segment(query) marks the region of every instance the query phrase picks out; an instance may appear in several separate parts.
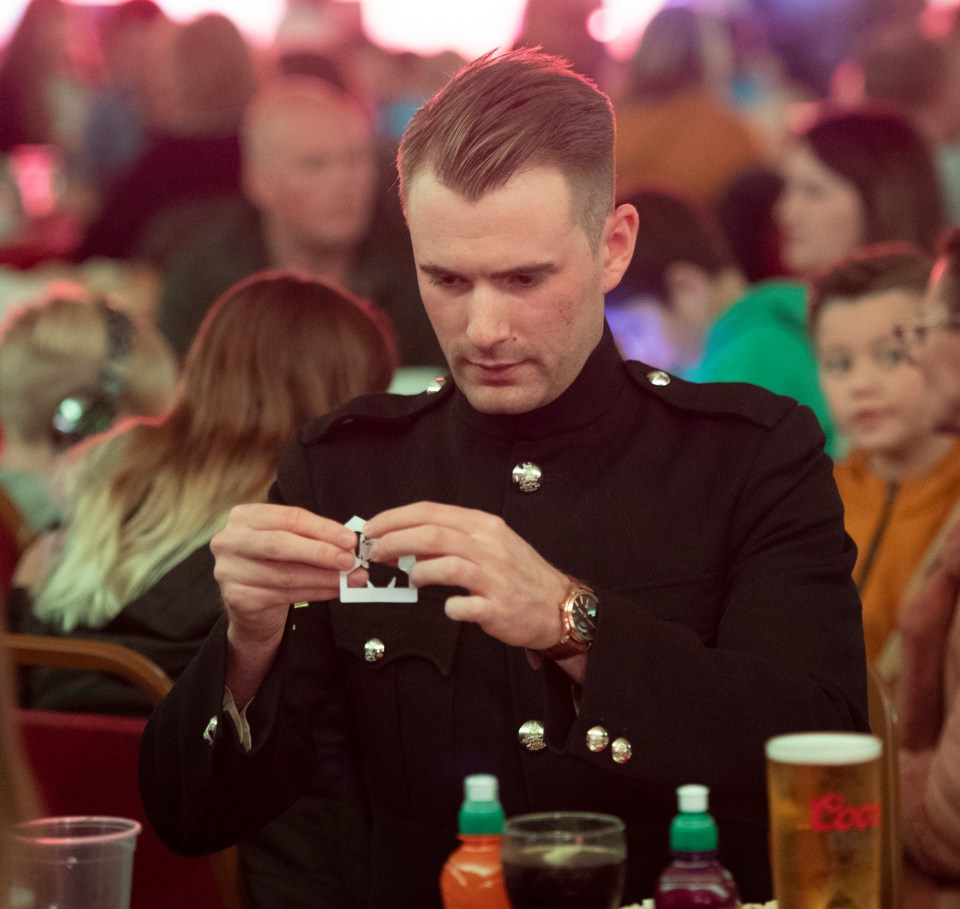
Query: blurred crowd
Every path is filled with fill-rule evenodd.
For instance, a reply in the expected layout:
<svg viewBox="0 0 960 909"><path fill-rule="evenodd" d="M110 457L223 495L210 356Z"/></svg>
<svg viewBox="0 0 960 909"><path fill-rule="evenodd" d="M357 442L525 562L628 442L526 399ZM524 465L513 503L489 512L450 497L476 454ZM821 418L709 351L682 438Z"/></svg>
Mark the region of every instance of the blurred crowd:
<svg viewBox="0 0 960 909"><path fill-rule="evenodd" d="M98 637L135 646L176 677L196 651L219 612L208 544L233 504L264 499L284 439L306 418L404 378L444 372L443 359L420 302L412 253L396 191L394 157L407 118L464 62L454 54L389 53L325 14L323 4L294 6L273 47L252 46L224 15L172 22L152 0L131 0L93 11L58 0L32 0L0 57L0 570L10 628ZM940 635L922 641L935 651L953 688L960 659L954 589L936 572L957 563L960 443L944 433L901 332L927 288L939 244L960 218L960 23L907 3L862 19L843 45L827 17L799 49L748 3L726 15L672 3L655 14L629 58L615 61L585 31L590 4L531 0L519 43L563 55L610 95L617 115L617 193L640 211L638 250L622 284L607 297L607 320L623 354L693 381L747 381L798 399L819 416L855 543L868 658L891 684L912 692L903 707L910 730L920 682L910 675L916 605L940 597ZM58 708L146 713L146 704L105 686L45 672L22 686L25 701ZM906 844L917 866L960 883L960 841L934 835L929 817L912 814ZM913 789L927 785L938 737L926 735L905 762ZM928 723L943 727L947 707Z"/></svg>

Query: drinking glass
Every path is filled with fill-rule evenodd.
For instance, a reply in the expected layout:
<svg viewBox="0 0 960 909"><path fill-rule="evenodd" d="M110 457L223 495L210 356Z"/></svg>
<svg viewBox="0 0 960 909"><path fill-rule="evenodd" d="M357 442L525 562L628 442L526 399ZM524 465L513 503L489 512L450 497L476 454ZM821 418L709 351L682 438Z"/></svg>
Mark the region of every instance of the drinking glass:
<svg viewBox="0 0 960 909"><path fill-rule="evenodd" d="M623 822L615 816L582 812L555 812L523 815L506 820L501 841L501 856L506 887L513 909L614 909L619 906L624 886L626 847Z"/></svg>
<svg viewBox="0 0 960 909"><path fill-rule="evenodd" d="M870 735L851 733L804 733L775 737L766 743L767 773L770 819L770 841L775 893L779 909L828 909L845 906L851 909L880 909L881 861L882 740Z"/></svg>
<svg viewBox="0 0 960 909"><path fill-rule="evenodd" d="M141 826L137 821L123 818L78 816L46 818L15 825L10 838L11 882L10 909L129 909L133 866L133 852Z"/></svg>

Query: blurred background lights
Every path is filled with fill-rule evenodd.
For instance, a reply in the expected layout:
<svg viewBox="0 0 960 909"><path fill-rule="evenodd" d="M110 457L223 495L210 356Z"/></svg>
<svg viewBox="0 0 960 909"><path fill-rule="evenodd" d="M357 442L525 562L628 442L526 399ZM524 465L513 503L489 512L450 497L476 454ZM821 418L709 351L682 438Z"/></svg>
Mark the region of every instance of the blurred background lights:
<svg viewBox="0 0 960 909"><path fill-rule="evenodd" d="M647 23L664 4L663 0L605 0L590 16L587 25L590 35L597 41L605 44L611 57L618 60L625 60L636 47L642 32Z"/></svg>
<svg viewBox="0 0 960 909"><path fill-rule="evenodd" d="M443 0L364 0L361 5L364 31L371 40L385 47L396 50L410 50L427 54L453 49L469 59L497 47L506 47L514 40L521 26L525 0L462 0L458 2Z"/></svg>
<svg viewBox="0 0 960 909"><path fill-rule="evenodd" d="M526 0L374 0L360 0L359 4L344 0L344 5L359 5L364 29L372 41L394 50L407 50L427 54L453 49L468 58L495 48L509 46L520 30ZM156 0L171 18L182 22L206 12L220 12L231 18L250 40L263 44L272 40L288 9L288 0ZM28 0L0 0L0 44L4 43L19 20ZM112 6L118 0L68 0L75 5Z"/></svg>

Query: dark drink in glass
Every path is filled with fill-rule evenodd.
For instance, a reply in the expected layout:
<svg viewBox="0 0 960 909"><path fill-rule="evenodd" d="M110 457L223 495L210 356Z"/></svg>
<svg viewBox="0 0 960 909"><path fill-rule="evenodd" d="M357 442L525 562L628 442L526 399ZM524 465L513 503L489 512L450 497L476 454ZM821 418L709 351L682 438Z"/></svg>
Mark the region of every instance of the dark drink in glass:
<svg viewBox="0 0 960 909"><path fill-rule="evenodd" d="M575 812L560 812L520 816L507 821L501 841L501 854L505 883L513 909L617 909L620 905L624 882L626 854L623 823L614 816Z"/></svg>

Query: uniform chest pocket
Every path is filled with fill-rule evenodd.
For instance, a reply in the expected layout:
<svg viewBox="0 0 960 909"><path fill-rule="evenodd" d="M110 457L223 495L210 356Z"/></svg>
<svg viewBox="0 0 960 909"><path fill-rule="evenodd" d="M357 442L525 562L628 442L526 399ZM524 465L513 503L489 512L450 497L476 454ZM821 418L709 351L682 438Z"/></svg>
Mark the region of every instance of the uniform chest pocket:
<svg viewBox="0 0 960 909"><path fill-rule="evenodd" d="M360 739L369 781L385 804L406 815L430 821L449 819L431 817L433 800L423 798L425 781L433 779L433 786L449 771L448 758L454 747L454 711L453 670L461 624L448 619L443 611L446 592L421 589L418 604L376 603L338 603L330 606L334 643L341 656L356 730Z"/></svg>
<svg viewBox="0 0 960 909"><path fill-rule="evenodd" d="M443 678L451 673L460 625L448 619L443 610L446 597L420 591L419 601L413 604L399 603L336 603L331 606L331 618L335 645L338 649L381 671L399 661L410 659L427 661Z"/></svg>

